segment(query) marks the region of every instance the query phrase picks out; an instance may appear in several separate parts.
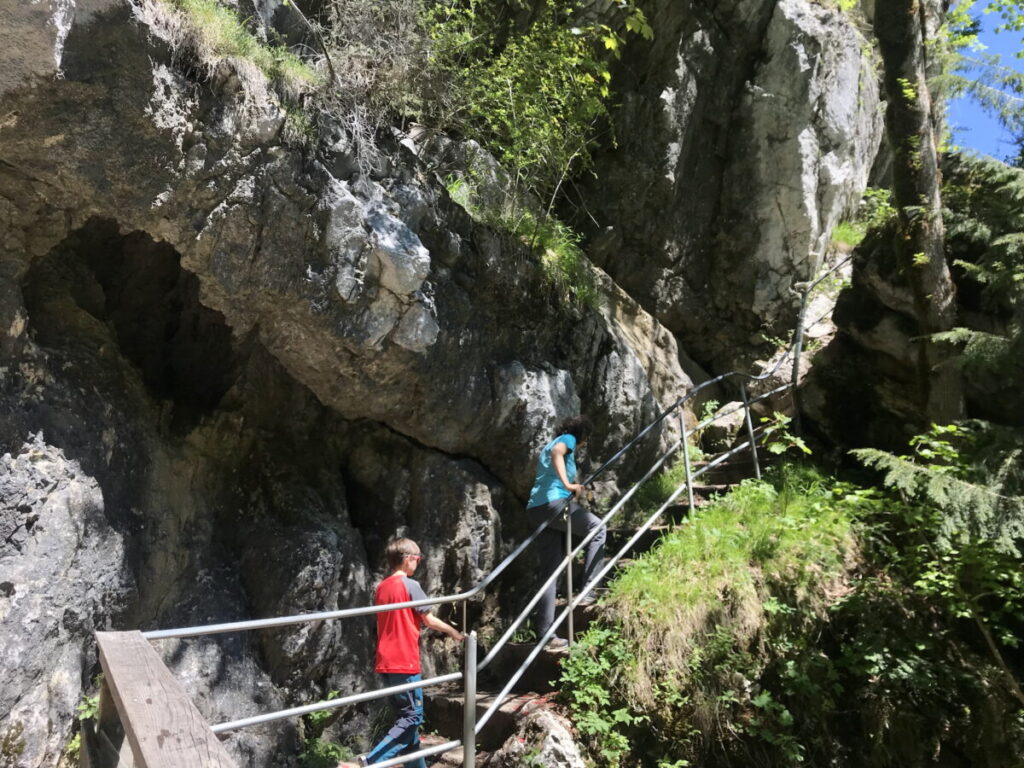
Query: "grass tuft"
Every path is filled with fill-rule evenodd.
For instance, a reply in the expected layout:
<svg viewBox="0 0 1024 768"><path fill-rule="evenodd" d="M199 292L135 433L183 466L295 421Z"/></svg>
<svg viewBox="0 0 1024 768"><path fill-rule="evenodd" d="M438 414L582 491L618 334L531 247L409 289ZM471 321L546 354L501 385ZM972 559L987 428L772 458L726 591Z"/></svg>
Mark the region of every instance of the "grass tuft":
<svg viewBox="0 0 1024 768"><path fill-rule="evenodd" d="M859 245L866 235L867 229L867 224L863 222L840 221L833 229L831 239L834 243L844 244L853 247Z"/></svg>
<svg viewBox="0 0 1024 768"><path fill-rule="evenodd" d="M509 233L539 257L539 265L545 280L567 299L592 308L597 306L599 295L591 266L579 244L580 235L555 216L538 214L522 201L509 194L502 203L486 203L474 182L464 177L451 176L446 181L447 189L452 200L465 209L473 219Z"/></svg>
<svg viewBox="0 0 1024 768"><path fill-rule="evenodd" d="M137 12L141 20L158 30L176 50L189 50L209 75L223 62L230 63L243 86L244 96L250 105L266 103L271 95L266 82L273 83L283 98L293 101L321 86L322 78L314 69L284 46L265 43L251 33L235 11L212 0L146 0Z"/></svg>
<svg viewBox="0 0 1024 768"><path fill-rule="evenodd" d="M663 538L659 547L642 557L617 580L608 601L611 616L635 645L637 664L630 685L630 698L653 707L663 669L691 670L693 660L714 635L728 629L731 639L741 647L751 642L770 617L764 606L778 596L813 613L824 613L830 588L844 579L856 552L849 516L839 506L829 503L829 491L813 476L787 479L779 489L767 482L747 481L703 511L697 521Z"/></svg>

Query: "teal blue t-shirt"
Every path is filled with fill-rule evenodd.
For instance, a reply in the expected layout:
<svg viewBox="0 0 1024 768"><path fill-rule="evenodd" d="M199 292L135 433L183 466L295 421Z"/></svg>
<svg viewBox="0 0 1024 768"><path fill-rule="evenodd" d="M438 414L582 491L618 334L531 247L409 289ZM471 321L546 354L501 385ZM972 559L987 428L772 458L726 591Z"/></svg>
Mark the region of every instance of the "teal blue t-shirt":
<svg viewBox="0 0 1024 768"><path fill-rule="evenodd" d="M574 451L577 443L575 436L568 434L563 434L555 438L544 447L538 459L536 477L527 507L536 507L572 496L572 492L566 489L559 478L553 464L552 457L552 450L557 443L564 443L568 449L565 458L567 480L571 483L575 482L576 470Z"/></svg>

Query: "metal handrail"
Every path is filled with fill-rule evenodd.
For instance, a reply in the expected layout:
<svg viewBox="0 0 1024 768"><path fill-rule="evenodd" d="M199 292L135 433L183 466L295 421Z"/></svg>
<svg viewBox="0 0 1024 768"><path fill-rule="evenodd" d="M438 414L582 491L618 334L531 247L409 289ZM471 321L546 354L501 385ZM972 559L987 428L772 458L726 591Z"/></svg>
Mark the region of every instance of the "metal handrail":
<svg viewBox="0 0 1024 768"><path fill-rule="evenodd" d="M750 439L720 454L696 471L688 474L686 479L648 519L613 557L608 559L602 568L574 599L567 600L567 605L540 639L532 651L516 670L477 723L476 732L480 730L503 703L512 689L557 630L583 598L592 591L674 502L684 490L692 487L692 481L739 453L751 448L753 444ZM533 597L528 608L532 608L539 598L541 592L566 568L570 567L573 559L597 534L601 526L597 526L562 560L559 566ZM673 453L686 444L685 440L716 417L712 417L692 429L683 431L682 438L655 464L656 469ZM791 387L788 383L750 400L750 404L766 399ZM624 498L601 520L602 527L616 514L628 498ZM477 666L481 668L490 662L496 653L497 647ZM643 481L640 481L630 489L628 495L632 495ZM506 632L499 644L511 633ZM653 474L653 468L644 479ZM523 614L516 621L522 620Z"/></svg>
<svg viewBox="0 0 1024 768"><path fill-rule="evenodd" d="M190 637L284 626L293 624L363 616L409 608L465 601L477 595L484 589L520 555L561 513L561 509L556 509L548 520L541 524L479 583L468 591L457 594L396 603L280 617L162 630L154 630L141 633L148 639L162 639Z"/></svg>
<svg viewBox="0 0 1024 768"><path fill-rule="evenodd" d="M249 620L143 632L143 636L150 640L180 638L278 627L301 623L358 617L407 608L461 602L476 596L494 581L563 511L557 509L548 520L540 525L475 586L465 592L401 603L317 612L264 619ZM786 360L792 350L791 346L771 369L758 375L732 371L707 380L692 388L659 415L624 446L585 479L582 484L589 484L614 464L656 426L707 387L731 377L741 377L753 381L762 381L774 375ZM740 409L736 407L728 411L717 413L701 422L695 430Z"/></svg>
<svg viewBox="0 0 1024 768"><path fill-rule="evenodd" d="M688 430L683 422L681 407L705 389L728 379L740 379L748 382L763 381L774 375L792 354L796 371L807 297L814 287L849 260L848 258L834 266L813 282L802 284L801 310L793 342L769 370L757 375L731 371L705 381L681 396L582 482L589 484L613 465L670 415L678 411L680 415L680 437L616 503L587 536L573 548L571 544L571 526L567 526L567 554L483 660L477 664L475 650L475 632L466 647L466 672L459 672L233 721L213 726L212 730L217 733L381 698L396 693L464 680L467 691L464 738L374 764L378 768L385 768L417 758L431 756L462 745L467 755L475 754L475 736L502 704L512 689L564 621L568 620L571 631L572 612L686 489L688 493L693 517L693 480L741 451L751 449L756 472L759 477L754 429L750 417L750 406L795 386L796 376L785 384L753 398L748 398L745 383L739 384L743 403L715 413ZM681 446L685 461L686 479L575 597L569 580L567 604L478 721L475 717L475 673L489 664L507 643L553 581L564 574L571 580L572 560L623 507L633 495ZM540 525L473 588L457 594L400 603L166 630L156 630L143 633L148 639L179 638L284 626L293 624L370 615L400 609L467 601L484 590L534 541L561 515L567 515L567 498L561 507L555 509L549 519ZM696 471L690 469L688 438L710 424L743 408L749 439L719 455ZM469 701L469 690L474 692L473 701Z"/></svg>
<svg viewBox="0 0 1024 768"><path fill-rule="evenodd" d="M719 419L736 411L739 407L722 411L701 421L691 429L684 431L684 438L677 441L661 456L642 478L631 486L601 520L601 526L596 526L559 564L535 593L529 602L476 668L483 669L491 663L505 646L539 600L542 592L563 573L575 557L593 538L601 527L610 522L646 481L656 473L670 457L682 447L684 440ZM464 673L460 672L375 690L218 724L211 727L215 734L344 706L370 701L417 688L426 688L464 679ZM749 448L751 442L747 441L727 451L693 473L690 479L695 479L736 454ZM639 530L623 550L611 560L597 578L602 578L647 530L648 526ZM429 599L385 606L393 610L400 605L411 607L445 602L443 599ZM766 399L788 388L787 384L750 400L751 404ZM554 633L565 617L564 611L555 621L550 632L542 638L541 648ZM510 683L514 685L536 655L532 653L523 663L521 672ZM487 710L486 717L504 702L505 695L500 695ZM374 611L363 608L350 610L349 615L365 615ZM593 581L579 595L584 596L592 590ZM416 755L404 755L406 761ZM553 516L543 527L553 522ZM686 483L679 488L686 489ZM677 498L678 492L670 498ZM382 768L385 764L376 764Z"/></svg>
<svg viewBox="0 0 1024 768"><path fill-rule="evenodd" d="M566 566L584 546L592 540L601 526L596 526L594 530L561 561L559 565L547 579L536 591L532 598L493 646L484 659L479 662L478 667L482 669L491 663L498 653L508 642L528 616L547 588L560 576L562 571ZM680 441L677 441L651 468L643 477L632 486L601 520L601 525L605 525L635 493L643 483L649 479L680 446Z"/></svg>

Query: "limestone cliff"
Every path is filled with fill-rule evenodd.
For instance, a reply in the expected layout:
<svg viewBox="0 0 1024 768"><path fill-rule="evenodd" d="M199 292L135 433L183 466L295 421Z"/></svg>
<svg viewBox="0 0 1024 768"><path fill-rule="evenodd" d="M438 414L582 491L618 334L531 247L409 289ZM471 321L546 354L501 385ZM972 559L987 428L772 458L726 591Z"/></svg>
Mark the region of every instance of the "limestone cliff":
<svg viewBox="0 0 1024 768"><path fill-rule="evenodd" d="M532 473L532 455L559 419L583 409L598 422L591 456L602 459L705 374L678 348L675 331L706 360L724 364L744 357L744 346L718 351L721 340L745 339L762 321L786 323L787 286L810 268L809 253L860 186L877 140L874 91L848 21L805 2L739 3L731 10L672 5L651 10L661 31L651 50L631 60L638 86L623 95L621 147L599 161L607 192L587 191L599 223L611 228L593 242L600 297L595 307L566 304L544 280L534 258L512 239L476 223L451 200L412 136L383 135L384 162L362 174L342 139L301 146L282 139L284 115L271 99L252 113L229 66L204 79L184 65L145 18L148 1L60 0L37 4L0 1L0 412L0 734L21 734L16 766L53 766L70 734L75 704L97 669L91 635L98 629L173 626L366 604L385 540L398 532L414 536L427 554L423 579L430 592L451 592L476 582L523 533L519 513ZM167 659L212 722L308 701L329 691L370 685L371 625L334 623L163 645ZM288 765L297 749L294 723L239 732L228 743L244 765ZM498 593L472 608L473 622L489 622L515 597L515 572ZM617 468L609 483L633 476L671 432L669 428ZM427 648L430 669L447 661L441 642ZM747 201L747 178L756 178L756 202ZM636 128L648 110L658 111L647 129Z"/></svg>
<svg viewBox="0 0 1024 768"><path fill-rule="evenodd" d="M650 43L636 43L616 74L624 90L614 129L620 146L599 156L596 179L583 194L598 224L591 252L594 259L678 337L691 356L719 370L748 368L764 335L785 336L794 326L798 299L792 291L794 284L811 278L819 267L833 226L856 207L882 137L882 118L873 53L854 15L804 0L651 0L643 4L658 33Z"/></svg>

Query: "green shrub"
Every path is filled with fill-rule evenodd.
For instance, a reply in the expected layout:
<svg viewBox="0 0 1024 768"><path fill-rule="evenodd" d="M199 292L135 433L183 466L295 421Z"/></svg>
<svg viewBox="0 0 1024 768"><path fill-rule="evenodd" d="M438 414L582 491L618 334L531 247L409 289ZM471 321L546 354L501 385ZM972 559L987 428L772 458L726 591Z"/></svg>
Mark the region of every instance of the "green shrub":
<svg viewBox="0 0 1024 768"><path fill-rule="evenodd" d="M514 194L536 195L545 201L556 196L563 181L589 165L590 153L603 126L607 126L611 76L603 51L617 52L624 41L618 31L606 25L589 21L581 1L542 0L534 5L525 21L514 13L515 6L486 0L442 0L427 9L422 22L432 42L431 66L451 87L447 111L436 119L481 142L510 172L514 180ZM650 37L653 33L639 8L623 1L625 31Z"/></svg>
<svg viewBox="0 0 1024 768"><path fill-rule="evenodd" d="M627 526L639 525L647 520L681 485L685 484L685 465L680 458L668 468L654 476L641 485L622 511L621 516L611 523ZM691 462L696 460L699 455L699 450L690 447Z"/></svg>
<svg viewBox="0 0 1024 768"><path fill-rule="evenodd" d="M840 590L857 558L849 503L837 497L813 471L796 468L775 483L748 481L704 511L698 521L662 538L659 546L630 566L614 584L605 602L607 620L591 629L575 647L564 669L563 690L601 765L698 764L723 748L745 754L764 753L754 763L790 764L802 760L806 750L795 727L790 701L799 696L823 701L832 695L835 672L811 652L810 628L825 622L831 592ZM778 674L772 687L763 684L763 677Z"/></svg>
<svg viewBox="0 0 1024 768"><path fill-rule="evenodd" d="M570 227L552 215L541 215L532 210L522 201L506 200L500 205L488 204L481 200L474 183L469 178L452 176L445 181L450 197L476 220L508 233L537 257L539 267L546 281L560 293L562 298L592 307L597 304L598 294L592 268L579 246L580 236Z"/></svg>

